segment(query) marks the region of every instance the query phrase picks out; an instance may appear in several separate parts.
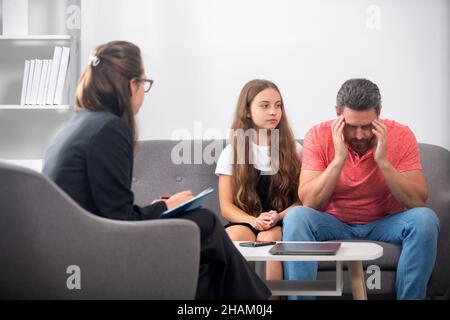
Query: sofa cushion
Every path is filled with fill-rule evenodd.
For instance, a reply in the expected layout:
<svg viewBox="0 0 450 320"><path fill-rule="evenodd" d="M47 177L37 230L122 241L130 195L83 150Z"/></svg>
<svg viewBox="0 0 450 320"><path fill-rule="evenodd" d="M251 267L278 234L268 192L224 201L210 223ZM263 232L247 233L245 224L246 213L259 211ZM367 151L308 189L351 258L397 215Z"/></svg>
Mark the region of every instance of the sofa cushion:
<svg viewBox="0 0 450 320"><path fill-rule="evenodd" d="M428 293L431 295L439 295L450 294L450 256L449 252L450 248L450 152L446 149L442 147L430 144L420 143L419 146L421 161L428 187L429 194L426 206L434 210L440 221L440 231L438 239L438 250L434 269L429 282Z"/></svg>
<svg viewBox="0 0 450 320"><path fill-rule="evenodd" d="M142 206L147 205L164 194L173 194L185 190L190 190L196 194L209 187L216 187L216 192L208 199L204 202L203 207L210 209L218 215L225 224L225 220L221 217L217 189L218 179L214 172L217 160L225 145L226 140L204 141L199 140L185 141L153 140L139 142L138 149L135 156L132 187L135 197L135 203ZM181 158L185 159L180 164Z"/></svg>

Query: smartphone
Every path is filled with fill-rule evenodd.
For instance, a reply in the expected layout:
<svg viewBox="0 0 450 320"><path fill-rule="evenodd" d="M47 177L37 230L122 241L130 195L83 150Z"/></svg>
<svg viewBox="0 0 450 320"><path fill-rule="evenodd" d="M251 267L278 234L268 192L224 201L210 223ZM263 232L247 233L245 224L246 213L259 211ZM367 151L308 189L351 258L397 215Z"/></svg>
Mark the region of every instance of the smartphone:
<svg viewBox="0 0 450 320"><path fill-rule="evenodd" d="M251 242L241 242L239 245L243 247L256 247L272 245L276 244L276 242L274 241L253 241Z"/></svg>

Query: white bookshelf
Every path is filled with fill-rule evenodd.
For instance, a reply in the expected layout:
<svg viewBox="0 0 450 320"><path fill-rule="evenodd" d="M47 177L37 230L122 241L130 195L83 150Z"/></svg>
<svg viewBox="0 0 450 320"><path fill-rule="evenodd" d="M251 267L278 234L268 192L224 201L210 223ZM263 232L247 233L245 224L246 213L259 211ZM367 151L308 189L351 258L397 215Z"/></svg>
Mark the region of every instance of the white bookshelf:
<svg viewBox="0 0 450 320"><path fill-rule="evenodd" d="M10 28L5 30L4 18L11 18L14 14L8 15L0 9L0 56L0 158L21 159L38 158L42 157L54 134L71 117L74 110L76 88L81 71L81 60L80 56L81 42L81 0L28 0L28 24L27 31ZM23 90L24 67L25 61L39 60L46 61L53 59L54 47L70 47L70 54L62 97L56 105L46 104L45 95L41 96L42 100L37 104L23 105L21 94ZM5 3L0 0L0 7ZM38 93L42 91L38 85Z"/></svg>
<svg viewBox="0 0 450 320"><path fill-rule="evenodd" d="M66 110L70 109L70 105L0 105L0 110Z"/></svg>
<svg viewBox="0 0 450 320"><path fill-rule="evenodd" d="M28 3L28 12L21 16L28 16L28 25L25 31L18 27L16 32L10 16L8 20L9 24L8 34L0 34L0 49L4 54L0 63L0 70L6 70L6 72L0 75L0 83L9 90L3 90L0 99L0 109L33 110L66 109L67 105L71 106L75 104L75 95L76 85L81 71L79 54L81 45L80 40L81 35L80 24L74 25L74 21L80 18L81 0L20 0ZM24 60L51 60L54 47L70 47L69 63L65 80L62 105L57 104L53 105L36 106L32 105L21 106L21 99L20 95L23 90L20 86L18 78L23 82ZM20 12L13 11L15 4L14 0L7 0L13 2L9 6L7 12L21 17ZM4 23L6 18L4 12L0 12ZM57 103L61 103L61 99L57 99ZM5 31L5 24L2 29Z"/></svg>
<svg viewBox="0 0 450 320"><path fill-rule="evenodd" d="M62 40L69 41L72 39L70 35L19 35L15 36L9 35L3 36L5 35L0 35L0 40Z"/></svg>

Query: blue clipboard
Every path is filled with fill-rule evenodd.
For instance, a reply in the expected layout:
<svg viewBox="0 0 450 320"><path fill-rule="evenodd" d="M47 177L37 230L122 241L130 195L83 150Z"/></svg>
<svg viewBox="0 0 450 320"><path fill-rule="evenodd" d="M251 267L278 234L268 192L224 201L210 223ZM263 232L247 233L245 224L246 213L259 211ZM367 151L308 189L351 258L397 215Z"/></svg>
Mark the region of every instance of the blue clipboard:
<svg viewBox="0 0 450 320"><path fill-rule="evenodd" d="M196 196L190 200L176 207L166 211L162 213L161 218L168 218L175 217L181 215L185 212L193 210L201 207L202 203L208 198L215 192L215 189L210 187L206 189L201 192Z"/></svg>

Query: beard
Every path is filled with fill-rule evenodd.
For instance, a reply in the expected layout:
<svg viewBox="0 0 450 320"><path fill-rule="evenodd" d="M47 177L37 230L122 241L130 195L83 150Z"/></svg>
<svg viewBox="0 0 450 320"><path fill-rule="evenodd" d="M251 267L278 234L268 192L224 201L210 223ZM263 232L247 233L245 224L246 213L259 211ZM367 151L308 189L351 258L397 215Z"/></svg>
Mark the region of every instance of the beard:
<svg viewBox="0 0 450 320"><path fill-rule="evenodd" d="M352 138L354 139L349 139L347 143L351 148L352 149L360 155L362 155L368 151L374 144L375 138L375 136L372 137L367 139L358 139Z"/></svg>

